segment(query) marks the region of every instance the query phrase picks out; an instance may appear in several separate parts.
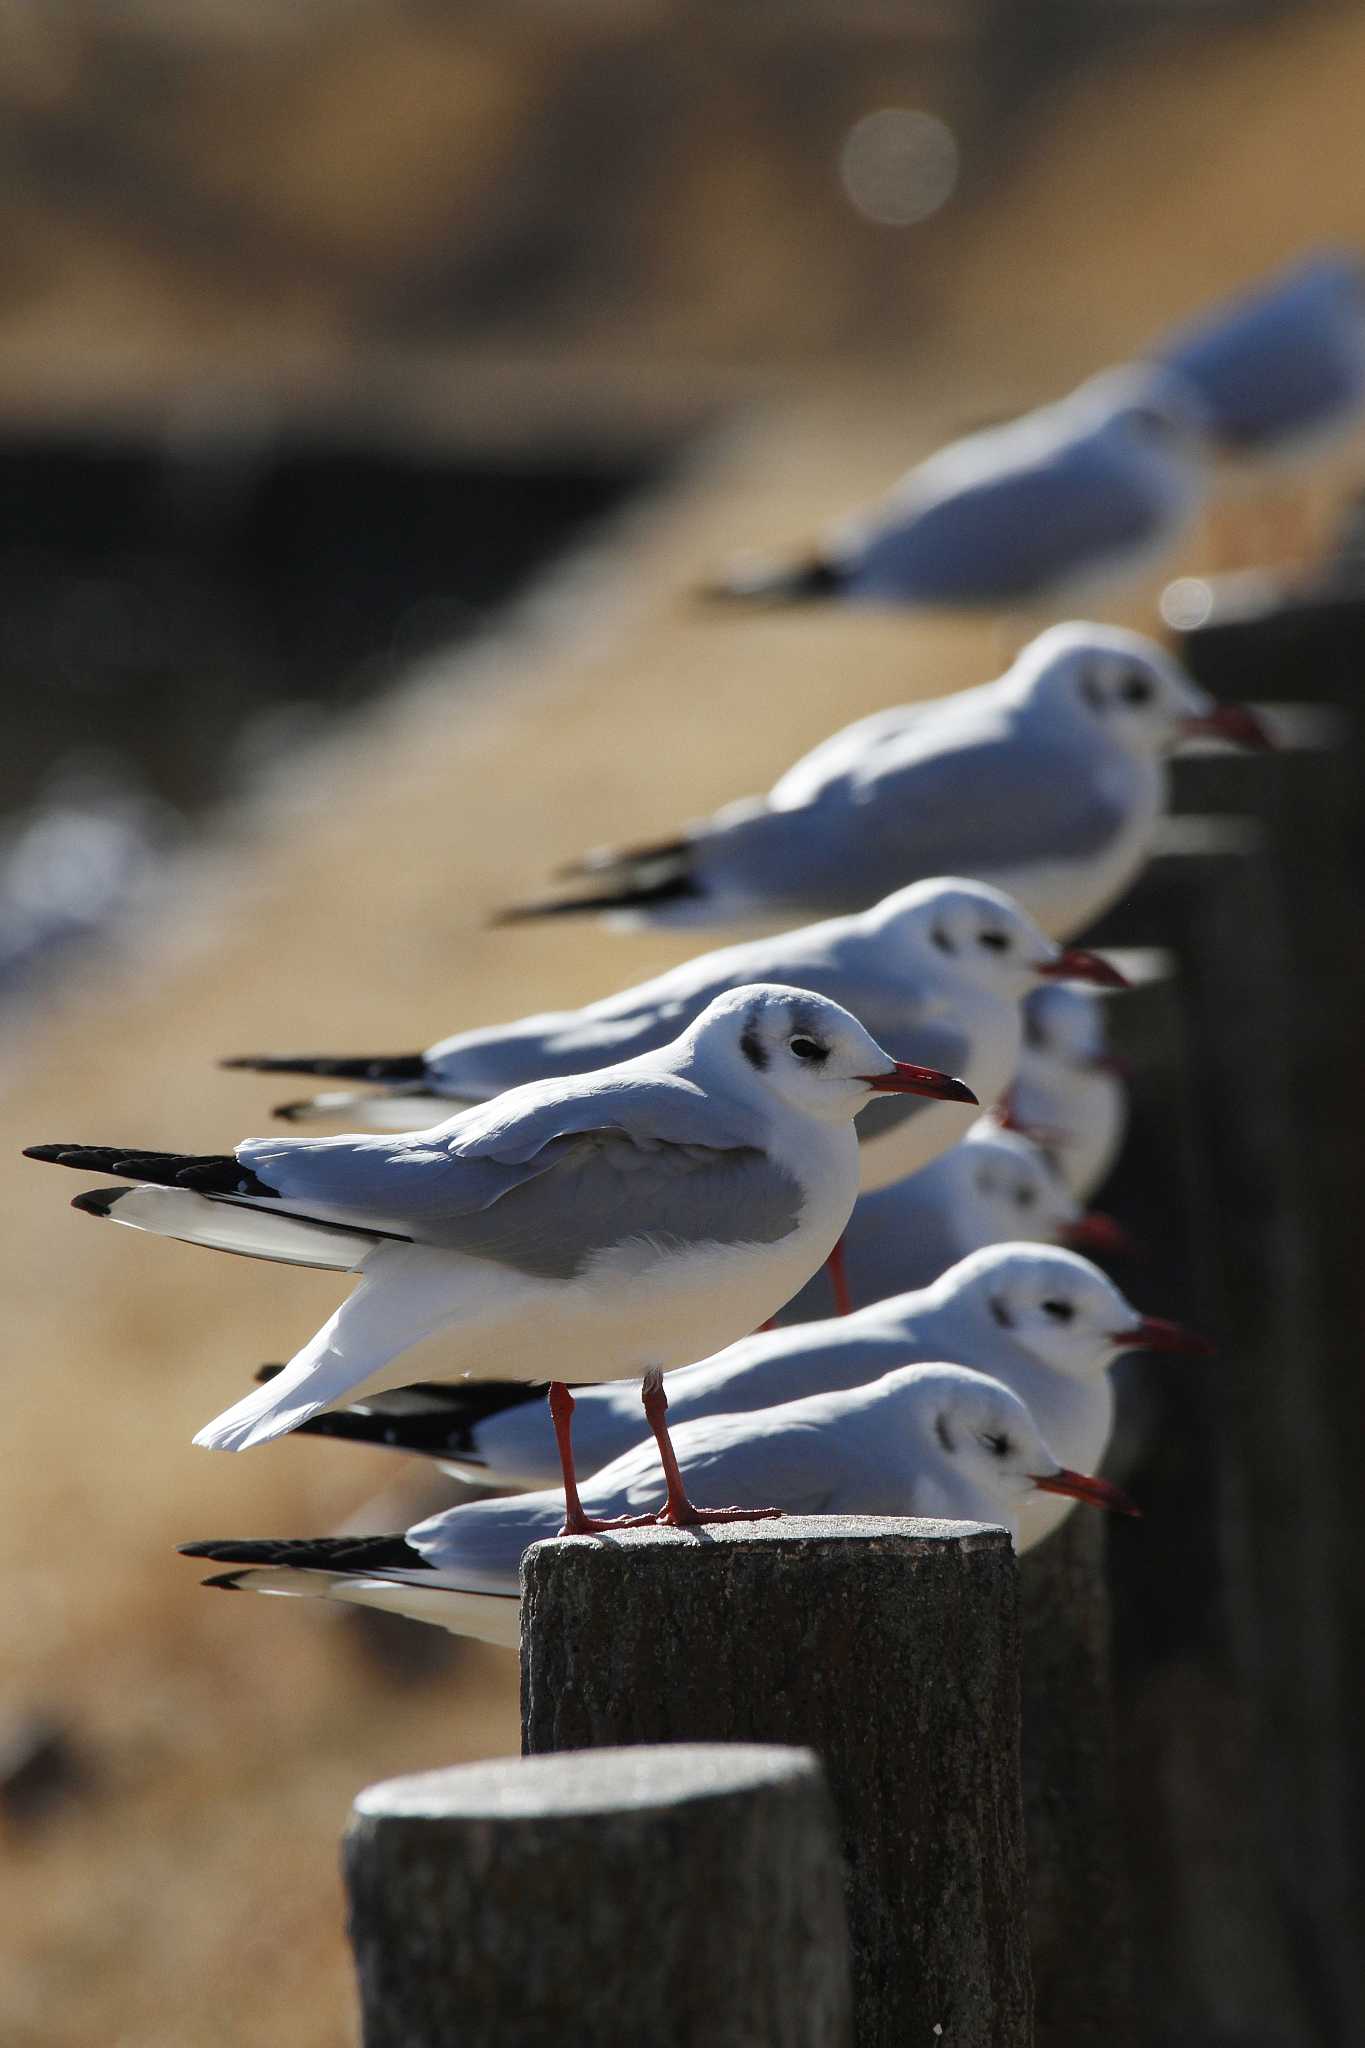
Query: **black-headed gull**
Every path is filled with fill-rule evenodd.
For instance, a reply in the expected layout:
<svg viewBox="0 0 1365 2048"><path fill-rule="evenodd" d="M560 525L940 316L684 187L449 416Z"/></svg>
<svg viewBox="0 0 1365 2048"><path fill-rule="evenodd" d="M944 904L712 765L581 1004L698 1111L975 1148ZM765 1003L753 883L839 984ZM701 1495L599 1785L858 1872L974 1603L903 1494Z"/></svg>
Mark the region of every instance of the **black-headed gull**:
<svg viewBox="0 0 1365 2048"><path fill-rule="evenodd" d="M916 1516L1001 1525L1024 1548L1019 1511L1037 1490L1133 1513L1132 1503L1110 1482L1067 1469L1049 1447L1024 1403L997 1380L956 1365L933 1363L898 1368L873 1383L747 1413L705 1417L678 1427L676 1453L687 1488L721 1496L756 1489L789 1513ZM513 1648L519 1636L518 1568L526 1547L558 1533L563 1500L549 1490L461 1504L394 1536L195 1542L182 1547L186 1555L244 1567L207 1581L214 1586L338 1598L407 1615ZM583 1484L583 1496L595 1519L645 1518L660 1496L658 1464L651 1444L630 1450Z"/></svg>
<svg viewBox="0 0 1365 2048"><path fill-rule="evenodd" d="M566 872L601 881L601 893L530 905L504 913L505 920L611 910L663 923L701 924L860 907L919 877L957 870L1007 890L1053 937L1068 937L1124 892L1144 864L1166 799L1165 757L1186 735L1213 734L1254 747L1270 744L1261 725L1245 707L1214 703L1155 642L1117 627L1070 623L1037 636L997 680L936 700L877 713L832 736L791 768L765 796L733 803L675 839L648 847L597 852Z"/></svg>
<svg viewBox="0 0 1365 2048"><path fill-rule="evenodd" d="M861 913L707 953L649 981L579 1009L528 1016L513 1023L463 1031L420 1054L251 1056L226 1061L230 1067L386 1083L385 1093L329 1092L278 1111L292 1119L345 1114L363 1126L405 1130L450 1114L453 1103L479 1102L530 1080L576 1075L667 1044L723 990L758 981L812 989L851 1010L889 1053L957 1074L985 1106L998 1101L1016 1070L1022 1045L1020 1001L1040 980L1065 975L1121 988L1123 976L1096 955L1058 947L1005 893L986 884L940 876L910 885ZM906 1096L873 1106L858 1123L862 1187L885 1186L924 1165L966 1132L974 1113L961 1103Z"/></svg>
<svg viewBox="0 0 1365 2048"><path fill-rule="evenodd" d="M1110 1369L1119 1355L1136 1350L1208 1355L1208 1341L1166 1319L1142 1315L1100 1269L1078 1254L1058 1247L1018 1243L992 1245L960 1261L927 1287L880 1301L849 1315L757 1333L669 1376L671 1427L720 1414L743 1413L867 1384L894 1368L948 1358L998 1379L1024 1400L1049 1445L1067 1466L1090 1472L1101 1466L1113 1421ZM318 1434L436 1458L457 1478L482 1486L540 1488L553 1483L557 1467L538 1406L529 1405L524 1385L410 1388L316 1419L304 1428ZM640 1403L629 1388L607 1383L577 1391L575 1448L581 1470L596 1472L641 1441ZM1021 1511L1021 1527L1034 1541L1069 1512L1063 1500L1029 1500Z"/></svg>
<svg viewBox="0 0 1365 2048"><path fill-rule="evenodd" d="M31 1148L30 1156L143 1183L79 1197L75 1206L137 1227L238 1253L358 1273L358 1288L278 1376L204 1427L195 1442L234 1451L269 1441L344 1398L422 1377L420 1346L435 1338L443 1374L540 1378L554 1359L551 1411L564 1460L569 1525L580 1526L568 1436L572 1402L561 1383L645 1374L646 1413L670 1469L661 1370L696 1360L758 1325L829 1255L853 1204L858 1172L853 1116L878 1093L923 1092L963 1100L970 1092L951 1077L893 1061L848 1012L816 994L755 984L722 994L669 1046L580 1078L530 1083L425 1131L394 1137L269 1138L244 1141L229 1155L209 1157L57 1144ZM669 1516L689 1520L692 1509L670 1476Z"/></svg>
<svg viewBox="0 0 1365 2048"><path fill-rule="evenodd" d="M716 596L764 602L835 600L892 605L970 607L1062 606L1144 572L1187 531L1207 492L1204 423L1199 395L1168 368L1130 365L1098 375L1059 401L953 442L912 469L879 505L840 523L813 557L793 565L741 564L712 590Z"/></svg>
<svg viewBox="0 0 1365 2048"><path fill-rule="evenodd" d="M1090 990L1066 982L1035 989L1024 1004L1024 1040L1016 1075L1006 1097L1005 1125L1035 1136L1048 1152L1077 1200L1087 1200L1111 1170L1121 1148L1127 1124L1127 1090L1122 1063L1107 1051L1104 1000Z"/></svg>

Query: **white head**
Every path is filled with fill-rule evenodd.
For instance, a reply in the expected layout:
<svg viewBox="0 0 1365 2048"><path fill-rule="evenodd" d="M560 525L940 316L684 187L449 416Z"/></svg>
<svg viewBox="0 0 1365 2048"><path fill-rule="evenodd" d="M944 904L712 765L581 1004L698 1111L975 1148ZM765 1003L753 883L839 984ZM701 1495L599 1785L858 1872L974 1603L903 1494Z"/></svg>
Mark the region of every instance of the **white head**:
<svg viewBox="0 0 1365 2048"><path fill-rule="evenodd" d="M1003 1383L971 1368L946 1363L909 1366L887 1375L877 1385L893 1402L915 1444L916 1461L940 1495L946 1495L977 1520L1002 1523L1016 1539L1018 1512L1039 1488L1118 1508L1129 1508L1124 1496L1106 1482L1066 1470L1044 1440L1026 1404Z"/></svg>
<svg viewBox="0 0 1365 2048"><path fill-rule="evenodd" d="M1123 977L1098 955L1059 946L1008 893L987 883L951 876L920 880L890 894L862 916L860 923L893 973L899 967L1017 1004L1036 983L1063 975L1112 987L1124 987Z"/></svg>
<svg viewBox="0 0 1365 2048"><path fill-rule="evenodd" d="M976 1099L965 1084L946 1074L893 1060L846 1009L819 994L774 984L747 984L716 996L680 1040L698 1074L717 1085L772 1095L789 1108L826 1123L847 1122L879 1093L913 1093L936 1099L973 1103Z"/></svg>
<svg viewBox="0 0 1365 2048"><path fill-rule="evenodd" d="M1083 1380L1099 1378L1123 1350L1140 1347L1147 1325L1107 1275L1083 1256L1059 1247L1019 1243L997 1243L971 1254L944 1273L931 1290L964 1332L964 1346L979 1342L985 1359L1004 1336L1049 1369Z"/></svg>
<svg viewBox="0 0 1365 2048"><path fill-rule="evenodd" d="M1051 627L1020 651L1008 679L1034 714L1069 726L1136 757L1154 758L1168 753L1184 736L1210 729L1211 720L1231 738L1227 714L1239 707L1216 706L1154 642L1125 629L1081 622Z"/></svg>
<svg viewBox="0 0 1365 2048"><path fill-rule="evenodd" d="M962 1221L961 1237L977 1246L1024 1240L1054 1244L1080 1222L1079 1206L1039 1144L1022 1134L1005 1130L985 1117L974 1124L966 1137L927 1171L943 1175L945 1197L955 1204Z"/></svg>
<svg viewBox="0 0 1365 2048"><path fill-rule="evenodd" d="M1108 1066L1105 1029L1106 1020L1103 999L1090 990L1064 982L1050 982L1030 991L1023 1008L1024 1047L1068 1067L1087 1070Z"/></svg>
<svg viewBox="0 0 1365 2048"><path fill-rule="evenodd" d="M987 884L956 877L940 877L914 882L881 900L860 921L892 967L912 968L948 980L959 980L1008 1001L1017 1001L1061 956L1061 949L1008 893Z"/></svg>

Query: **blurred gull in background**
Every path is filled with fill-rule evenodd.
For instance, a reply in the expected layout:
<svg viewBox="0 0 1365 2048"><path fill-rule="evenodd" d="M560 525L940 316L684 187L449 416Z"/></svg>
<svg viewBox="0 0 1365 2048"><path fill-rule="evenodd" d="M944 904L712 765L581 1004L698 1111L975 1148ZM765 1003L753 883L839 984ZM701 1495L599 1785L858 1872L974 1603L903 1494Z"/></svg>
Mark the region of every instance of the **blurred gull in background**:
<svg viewBox="0 0 1365 2048"><path fill-rule="evenodd" d="M1077 1200L1086 1200L1108 1175L1120 1151L1127 1124L1128 1094L1122 1063L1107 1051L1105 999L1074 983L1060 982L1033 990L1023 1005L1024 1042L1015 1079L1007 1094L1004 1124L1032 1135L1044 1145Z"/></svg>
<svg viewBox="0 0 1365 2048"><path fill-rule="evenodd" d="M1158 350L1158 360L1196 391L1205 410L1210 436L1224 453L1260 462L1309 458L1331 442L1365 405L1365 269L1355 254L1321 252L1177 332Z"/></svg>
<svg viewBox="0 0 1365 2048"><path fill-rule="evenodd" d="M857 1200L842 1241L848 1303L856 1309L929 1284L970 1253L986 1246L1015 1241L1060 1244L1102 1253L1125 1248L1125 1233L1107 1217L1083 1211L1041 1145L1023 1133L1003 1130L993 1118L982 1117L961 1142L914 1175ZM783 1324L827 1317L838 1307L827 1274L819 1273L778 1314Z"/></svg>
<svg viewBox="0 0 1365 2048"><path fill-rule="evenodd" d="M794 565L738 565L712 595L759 602L829 599L911 606L1064 608L1142 575L1181 539L1200 509L1206 489L1202 406L1197 392L1166 367L1132 365L1102 373L1060 401L954 442L912 469L880 506L842 522L812 560Z"/></svg>

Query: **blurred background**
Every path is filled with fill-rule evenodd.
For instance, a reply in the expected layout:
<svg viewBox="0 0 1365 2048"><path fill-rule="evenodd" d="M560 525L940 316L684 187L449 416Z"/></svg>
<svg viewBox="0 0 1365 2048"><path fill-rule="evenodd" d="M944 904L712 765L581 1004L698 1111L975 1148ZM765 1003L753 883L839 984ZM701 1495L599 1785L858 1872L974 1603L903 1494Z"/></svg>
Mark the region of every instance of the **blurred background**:
<svg viewBox="0 0 1365 2048"><path fill-rule="evenodd" d="M147 0L113 9L33 1L0 27L0 683L0 1021L8 1394L0 1514L0 1862L6 1879L0 2037L11 2048L339 2042L353 2026L335 1849L351 1797L366 1780L517 1747L515 1660L409 1627L205 1594L173 1545L193 1537L397 1528L437 1503L381 1454L309 1440L211 1459L189 1437L330 1312L336 1281L96 1229L67 1211L65 1183L15 1159L22 1143L68 1139L214 1150L270 1125L271 1083L213 1063L259 1047L411 1049L453 1028L594 997L685 957L686 939L561 929L488 933L485 915L594 839L646 837L766 783L802 748L864 710L982 680L1008 653L999 623L852 613L715 617L687 593L736 548L796 545L951 435L1049 398L1278 264L1325 243L1365 248L1365 18L1359 10L1210 0L872 0L742 7L635 0L452 7L427 0ZM1300 557L1331 529L1365 467L1320 471L1308 519L1202 528L1177 573ZM1331 2031L1250 2032L1211 1995L1178 2040L1328 2041ZM1158 628L1155 588L1120 615Z"/></svg>

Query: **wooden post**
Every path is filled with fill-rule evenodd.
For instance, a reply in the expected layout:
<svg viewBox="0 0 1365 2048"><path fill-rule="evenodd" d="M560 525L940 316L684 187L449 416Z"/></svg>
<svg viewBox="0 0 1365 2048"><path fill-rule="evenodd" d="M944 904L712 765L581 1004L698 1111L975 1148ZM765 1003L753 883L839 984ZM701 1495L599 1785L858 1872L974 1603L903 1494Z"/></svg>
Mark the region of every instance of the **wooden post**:
<svg viewBox="0 0 1365 2048"><path fill-rule="evenodd" d="M1032 2033L1018 1744L1019 1684L1016 1567L1005 1532L969 1524L853 1518L790 1519L679 1532L659 1529L538 1544L523 1559L523 1742L530 1753L626 1742L760 1741L807 1744L824 1762L844 1838L857 2048L1027 2048Z"/></svg>
<svg viewBox="0 0 1365 2048"><path fill-rule="evenodd" d="M1031 1952L1035 1994L1037 2048L1129 2048L1135 2039L1129 1897L1116 1776L1108 1595L1105 1578L1106 1518L1079 1510L1020 1561L1023 1694L1022 1733L1023 1789L1029 1871Z"/></svg>
<svg viewBox="0 0 1365 2048"><path fill-rule="evenodd" d="M847 1941L835 1824L819 1766L809 1752L771 1747L690 1745L478 1763L370 1786L357 1800L343 1849L366 2048L632 2048L655 2042L689 2048L848 2048L850 2023Z"/></svg>
<svg viewBox="0 0 1365 2048"><path fill-rule="evenodd" d="M1142 1943L1157 2013L1149 2039L1263 2033L1290 2048L1365 2037L1365 1784L1356 1732L1362 1609L1354 1565L1365 1530L1356 1448L1365 1424L1359 1356L1363 1263L1349 1243L1360 1203L1359 1135L1345 1130L1356 1093L1365 986L1358 900L1359 832L1348 759L1303 752L1264 759L1246 854L1159 863L1090 937L1097 943L1167 942L1176 955L1185 1063L1173 1089L1198 1158L1183 1287L1212 1290L1220 1358L1171 1402L1164 1551L1172 1603L1136 1567L1126 1532L1114 1542L1129 1558L1117 1616L1118 1653L1141 1646L1123 1745L1144 1787L1134 1813L1140 1857L1168 1830L1165 1854L1141 1871L1140 1900L1166 1939ZM1157 1134L1171 1118L1135 1112L1133 1130L1147 1134L1147 1194L1161 1203L1174 1187Z"/></svg>

